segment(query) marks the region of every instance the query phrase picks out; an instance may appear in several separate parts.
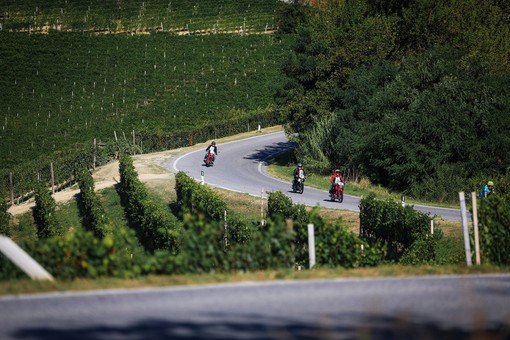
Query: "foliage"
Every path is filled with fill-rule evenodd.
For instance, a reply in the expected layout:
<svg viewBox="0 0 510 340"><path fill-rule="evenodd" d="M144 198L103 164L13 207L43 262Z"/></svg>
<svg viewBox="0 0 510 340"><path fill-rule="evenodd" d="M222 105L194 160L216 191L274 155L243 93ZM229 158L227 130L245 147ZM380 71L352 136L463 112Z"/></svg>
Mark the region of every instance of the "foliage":
<svg viewBox="0 0 510 340"><path fill-rule="evenodd" d="M434 250L435 252L435 264L439 265L458 264L465 264L465 253L463 240L460 238L444 237L436 242Z"/></svg>
<svg viewBox="0 0 510 340"><path fill-rule="evenodd" d="M469 63L474 60L480 63L491 72L508 72L510 67L508 56L510 49L510 22L507 17L509 11L505 12L503 7L492 0L448 0L439 2L432 0L417 0L402 11L401 30L399 36L399 44L401 48L413 51L424 51L435 45L445 45L467 51L462 60Z"/></svg>
<svg viewBox="0 0 510 340"><path fill-rule="evenodd" d="M440 258L438 252L439 244L443 239L442 233L440 229L436 229L435 233L433 235L425 234L421 237L415 240L409 248L405 250L399 262L403 264L412 265L421 265L426 264L430 265L439 264L438 262L443 261L448 261L448 259ZM451 262L441 263L442 264L446 264Z"/></svg>
<svg viewBox="0 0 510 340"><path fill-rule="evenodd" d="M38 229L37 233L39 239L49 238L55 236L62 235L63 229L57 218L56 211L56 204L55 199L51 196L49 191L43 183L40 183L36 189L35 198L34 219Z"/></svg>
<svg viewBox="0 0 510 340"><path fill-rule="evenodd" d="M307 4L305 0L293 0L288 3L282 3L278 10L277 17L277 22L278 30L277 34L287 34L296 33L301 25L303 25L308 19L309 13L311 10L310 6Z"/></svg>
<svg viewBox="0 0 510 340"><path fill-rule="evenodd" d="M145 255L137 251L139 247L133 234L127 229L121 229L100 239L95 237L92 232L77 228L67 233L63 237L59 236L47 238L37 242L26 242L19 245L24 249L44 268L50 272L56 278L64 280L79 278L93 278L111 276L109 277L130 278L141 275L141 266L145 261ZM0 278L21 278L23 274L1 255L0 258L2 265L0 269Z"/></svg>
<svg viewBox="0 0 510 340"><path fill-rule="evenodd" d="M457 191L472 191L475 178L503 176L509 167L510 141L507 132L510 128L509 103L510 66L508 59L510 48L510 24L499 1L446 1L420 0L403 2L373 0L323 1L300 30L287 63L281 68L287 80L276 95L279 112L289 121L288 130L290 137L298 142L297 157L309 164L309 169L321 173L335 167L342 167L356 179L360 174L375 183L412 196L433 201L455 201Z"/></svg>
<svg viewBox="0 0 510 340"><path fill-rule="evenodd" d="M93 232L96 237L101 238L105 236L108 233L111 226L109 226L105 211L99 199L94 190L94 181L90 172L86 168L78 174L78 181L80 192L78 203L81 208L83 219L83 223L87 229Z"/></svg>
<svg viewBox="0 0 510 340"><path fill-rule="evenodd" d="M372 246L362 240L347 230L339 220L334 223L329 223L323 220L318 214L315 209L308 213L303 205L294 205L291 199L287 197L280 192L269 193L268 202L268 218L274 218L287 219L287 224L295 233L295 255L296 263L306 266L308 266L308 224L314 224L316 243L316 258L317 264L332 267L340 266L348 268L360 266L374 266L381 262L384 251L380 246L376 245Z"/></svg>
<svg viewBox="0 0 510 340"><path fill-rule="evenodd" d="M501 173L509 160L510 141L504 130L510 128L510 121L505 110L508 94L503 94L502 86L506 84L489 77L477 78L459 64L460 53L447 48L437 48L415 57L409 57L397 68L388 63L368 68L359 68L351 75L347 89L337 92L337 98L346 106L335 114L318 121L313 128L303 134L299 146L301 157L312 164L322 159L323 166L330 167L338 162L349 168L362 170L364 175L374 182L411 195L437 201L452 201L459 190L472 191L467 184L475 176ZM321 169L318 163L315 168Z"/></svg>
<svg viewBox="0 0 510 340"><path fill-rule="evenodd" d="M273 269L292 268L296 262L294 247L295 233L288 228L288 224L281 217L274 219L267 219L264 225L259 225L258 227L252 226L251 236L249 241L229 250L231 257L231 268L234 270L251 271Z"/></svg>
<svg viewBox="0 0 510 340"><path fill-rule="evenodd" d="M226 203L221 199L219 195L206 186L200 184L181 171L176 174L176 182L177 204L180 214L183 218L188 214L204 219L208 224L212 220L227 226L227 237L229 244L243 244L250 240L252 233L252 228L240 215L228 208Z"/></svg>
<svg viewBox="0 0 510 340"><path fill-rule="evenodd" d="M209 188L200 184L181 171L176 176L176 182L177 204L182 214L187 213L187 212L196 215L203 215L210 219L217 220L221 220L227 210L226 203L215 193Z"/></svg>
<svg viewBox="0 0 510 340"><path fill-rule="evenodd" d="M385 246L387 250L386 259L393 261L398 261L406 251L410 249L416 240L423 240L429 229L431 216L417 211L410 205L405 206L393 201L378 201L372 193L360 200L360 238L364 240L373 246L380 244Z"/></svg>
<svg viewBox="0 0 510 340"><path fill-rule="evenodd" d="M1 204L0 202L0 235L8 236L10 235L9 226L10 217L11 217L7 210L9 206L5 203Z"/></svg>
<svg viewBox="0 0 510 340"><path fill-rule="evenodd" d="M165 249L171 251L177 251L178 247L177 241L181 224L173 214L159 203L155 202L148 197L147 189L139 179L130 156L125 154L121 154L119 165L120 181L119 192L123 200L127 215L131 224L136 230L137 236L140 242L147 251L152 252L158 249Z"/></svg>
<svg viewBox="0 0 510 340"><path fill-rule="evenodd" d="M481 201L479 209L480 243L480 247L483 259L497 265L510 265L510 200L508 196L503 196L495 194Z"/></svg>
<svg viewBox="0 0 510 340"><path fill-rule="evenodd" d="M345 228L339 220L332 223L326 223L317 217L314 217L315 223L314 222L316 238L316 260L319 265L331 267L336 267L341 266L345 268L350 268L371 266L375 266L381 263L383 259L385 250L378 245L370 245Z"/></svg>
<svg viewBox="0 0 510 340"><path fill-rule="evenodd" d="M180 252L177 256L179 265L176 270L182 273L187 272L200 273L204 272L207 273L215 271L220 272L229 271L227 256L225 253L225 249L223 228L221 228L221 223L213 220L209 222L205 220L203 215L195 215L199 218L187 213L184 217L184 224L186 227L182 234L180 242L181 245Z"/></svg>

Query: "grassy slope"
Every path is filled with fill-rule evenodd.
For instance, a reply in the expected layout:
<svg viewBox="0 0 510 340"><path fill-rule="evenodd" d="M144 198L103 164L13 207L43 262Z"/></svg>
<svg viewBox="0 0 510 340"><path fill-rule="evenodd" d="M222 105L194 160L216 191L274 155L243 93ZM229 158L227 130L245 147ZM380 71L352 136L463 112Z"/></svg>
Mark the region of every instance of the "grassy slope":
<svg viewBox="0 0 510 340"><path fill-rule="evenodd" d="M0 133L0 160L3 170L84 142L91 144L94 138L100 140L113 139L115 130L119 137L130 137L131 131L149 130L161 134L166 134L256 113L266 109L272 102L273 84L277 83L279 66L289 46L289 42L276 40L270 35L244 36L218 35L183 37L164 34L131 37L125 36L95 36L67 34L38 35L0 33L0 59L2 63L0 70L0 111L2 122Z"/></svg>
<svg viewBox="0 0 510 340"><path fill-rule="evenodd" d="M100 143L115 137L130 140L132 131L171 136L173 132L215 124L227 120L258 116L262 112L270 112L274 85L278 83L280 65L290 46L290 39L276 39L269 33L275 28L277 11L282 2L275 0L204 0L192 2L187 0L142 2L135 0L122 1L120 6L117 0L57 2L49 0L27 1L6 0L0 3L0 122L0 194L8 192L8 173L13 172L15 184L24 183L37 172L46 171L50 162L60 167L59 158L92 145L95 138ZM50 34L27 34L30 27L35 32ZM94 33L106 29L112 34ZM191 34L180 35L182 29Z"/></svg>

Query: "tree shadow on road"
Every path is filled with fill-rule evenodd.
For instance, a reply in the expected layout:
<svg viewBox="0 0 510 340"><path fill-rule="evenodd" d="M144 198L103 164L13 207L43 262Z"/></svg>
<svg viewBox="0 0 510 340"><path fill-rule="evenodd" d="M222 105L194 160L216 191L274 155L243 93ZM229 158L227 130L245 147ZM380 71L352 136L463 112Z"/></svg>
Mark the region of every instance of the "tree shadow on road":
<svg viewBox="0 0 510 340"><path fill-rule="evenodd" d="M265 147L261 149L256 150L253 154L245 156L244 159L250 159L254 160L258 162L266 162L275 156L281 153L289 150L295 148L296 144L293 142L288 141L286 142L281 142L272 144Z"/></svg>

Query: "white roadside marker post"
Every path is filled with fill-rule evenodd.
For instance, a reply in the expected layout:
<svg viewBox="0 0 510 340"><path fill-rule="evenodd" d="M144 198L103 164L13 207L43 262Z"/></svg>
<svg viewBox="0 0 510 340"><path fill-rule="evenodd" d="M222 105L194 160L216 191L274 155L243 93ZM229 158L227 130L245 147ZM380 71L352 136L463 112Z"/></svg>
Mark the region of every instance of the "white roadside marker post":
<svg viewBox="0 0 510 340"><path fill-rule="evenodd" d="M34 280L45 280L54 281L54 278L38 263L34 259L15 243L9 238L2 235L0 235L0 251L8 258L19 268Z"/></svg>
<svg viewBox="0 0 510 340"><path fill-rule="evenodd" d="M461 216L463 228L464 243L465 249L465 253L467 266L471 266L472 264L471 252L470 245L469 234L467 222L467 215L464 192L459 192L459 199L461 207Z"/></svg>
<svg viewBox="0 0 510 340"><path fill-rule="evenodd" d="M315 248L314 229L314 224L308 224L308 238L309 258L309 269L312 269L315 264L316 261L315 256Z"/></svg>

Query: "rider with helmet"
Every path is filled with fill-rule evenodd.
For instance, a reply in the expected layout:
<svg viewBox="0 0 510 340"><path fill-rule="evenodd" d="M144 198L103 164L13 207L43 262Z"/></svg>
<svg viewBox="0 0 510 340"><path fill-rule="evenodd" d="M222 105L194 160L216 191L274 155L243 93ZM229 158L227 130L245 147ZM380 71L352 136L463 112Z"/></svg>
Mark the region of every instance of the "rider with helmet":
<svg viewBox="0 0 510 340"><path fill-rule="evenodd" d="M210 145L206 148L206 153L204 157L204 162L205 162L209 153L211 153L213 157L213 163L215 160L215 155L219 154L218 153L218 152L215 140L214 142L213 140Z"/></svg>
<svg viewBox="0 0 510 340"><path fill-rule="evenodd" d="M342 184L345 183L344 178L342 173L339 169L335 169L335 170L330 177L331 186L329 192L330 193L332 193L336 183L341 182Z"/></svg>
<svg viewBox="0 0 510 340"><path fill-rule="evenodd" d="M480 196L482 199L486 198L491 195L495 192L494 185L493 181L491 181L489 180L482 190L480 192Z"/></svg>
<svg viewBox="0 0 510 340"><path fill-rule="evenodd" d="M306 176L305 173L303 166L304 165L300 162L298 162L296 167L293 172L293 188L295 185L297 180L300 176L300 174L302 171L303 181Z"/></svg>

